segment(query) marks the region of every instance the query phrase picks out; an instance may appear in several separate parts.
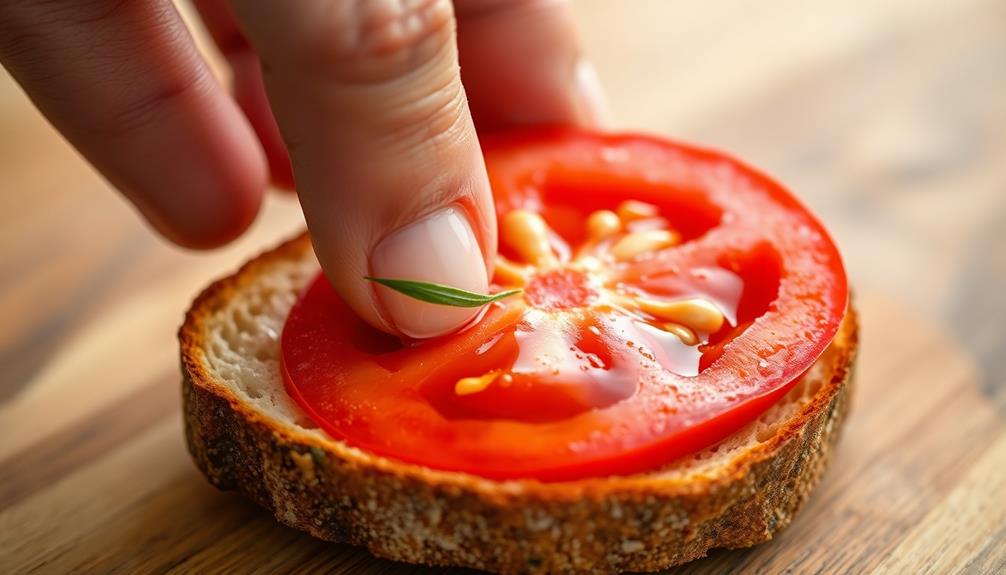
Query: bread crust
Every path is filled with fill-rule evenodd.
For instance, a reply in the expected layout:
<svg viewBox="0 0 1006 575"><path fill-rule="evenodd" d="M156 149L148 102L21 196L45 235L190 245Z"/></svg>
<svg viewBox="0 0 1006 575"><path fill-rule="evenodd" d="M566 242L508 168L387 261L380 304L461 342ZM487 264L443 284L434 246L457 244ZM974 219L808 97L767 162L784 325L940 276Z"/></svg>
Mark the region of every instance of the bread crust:
<svg viewBox="0 0 1006 575"><path fill-rule="evenodd" d="M246 404L211 373L206 362L207 323L215 311L277 260L306 257L312 248L303 235L249 262L238 273L212 284L195 300L180 331L185 426L188 448L197 466L218 489L236 489L273 513L280 522L326 540L362 545L381 558L432 565L473 567L499 573L605 573L659 570L704 556L710 549L746 547L766 541L789 524L823 474L850 406L858 330L856 314L851 306L833 345L821 360L830 363L812 399L768 438L735 457L712 477L704 475L684 480L652 474L550 483L527 480L497 482L466 474L433 470L376 456L278 422Z"/></svg>

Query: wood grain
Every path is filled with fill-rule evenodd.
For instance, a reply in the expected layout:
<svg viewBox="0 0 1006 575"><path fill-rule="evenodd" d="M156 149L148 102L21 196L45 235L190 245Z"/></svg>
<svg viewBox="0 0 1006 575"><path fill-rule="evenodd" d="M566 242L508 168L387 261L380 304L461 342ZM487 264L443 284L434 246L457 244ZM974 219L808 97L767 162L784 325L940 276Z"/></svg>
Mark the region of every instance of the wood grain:
<svg viewBox="0 0 1006 575"><path fill-rule="evenodd" d="M673 573L1003 573L1006 567L1006 235L1006 4L998 0L883 0L848 3L777 0L768 3L590 0L575 4L588 50L606 86L619 126L669 134L732 150L790 184L831 226L846 256L864 318L859 390L850 423L823 482L797 520L773 542L747 550L718 551ZM327 544L281 526L250 503L207 486L185 454L179 411L176 329L189 300L202 286L303 225L295 200L277 193L249 234L230 247L206 255L180 251L158 240L50 128L8 77L0 77L0 444L0 563L3 572L319 572L432 573L436 570L380 561L353 547Z"/></svg>

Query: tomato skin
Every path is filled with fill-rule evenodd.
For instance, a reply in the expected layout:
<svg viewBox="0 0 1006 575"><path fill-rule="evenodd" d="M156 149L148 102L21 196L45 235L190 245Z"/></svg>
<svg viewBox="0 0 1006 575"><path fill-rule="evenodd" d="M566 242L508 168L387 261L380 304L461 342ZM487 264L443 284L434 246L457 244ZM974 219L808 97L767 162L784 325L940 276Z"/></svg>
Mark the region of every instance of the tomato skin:
<svg viewBox="0 0 1006 575"><path fill-rule="evenodd" d="M527 478L554 481L647 471L722 440L757 417L787 392L830 343L844 314L848 297L845 273L837 250L820 223L776 181L722 154L644 136L615 136L547 129L504 135L483 142L499 217L517 208L536 210L572 246L586 241L581 225L586 213L629 197L652 203L686 242L656 257L616 266L611 273L619 282L648 294L669 295L708 289L686 270L708 269L734 275L743 284L731 321L695 350L697 376L678 375L658 360L640 359L636 348L650 336L608 309L554 312L597 300L587 287L559 287L570 278L558 277L528 287L529 298L492 306L481 321L463 333L406 346L372 330L351 313L321 276L292 309L282 336L283 371L288 392L314 421L332 436L380 455L433 468L466 472L494 479ZM451 382L513 365L520 353L519 337L536 329L575 344L578 356L587 355L604 368L586 366L583 387L516 377L508 388L498 384L481 394L458 397ZM524 333L519 327L530 312L544 322ZM595 325L597 335L584 340L586 324ZM561 313L562 325L549 323L550 313Z"/></svg>

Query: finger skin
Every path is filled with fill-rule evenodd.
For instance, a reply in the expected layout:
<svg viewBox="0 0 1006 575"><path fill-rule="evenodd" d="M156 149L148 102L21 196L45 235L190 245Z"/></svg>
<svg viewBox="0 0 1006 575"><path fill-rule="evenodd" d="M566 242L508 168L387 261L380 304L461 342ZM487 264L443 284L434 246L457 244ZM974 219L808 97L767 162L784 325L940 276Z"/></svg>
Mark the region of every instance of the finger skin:
<svg viewBox="0 0 1006 575"><path fill-rule="evenodd" d="M610 123L607 106L595 71L583 53L570 3L563 0L457 0L458 40L462 75L476 125L482 133L531 124L554 124L603 127Z"/></svg>
<svg viewBox="0 0 1006 575"><path fill-rule="evenodd" d="M269 167L272 183L281 188L292 189L294 184L290 159L266 95L258 56L244 37L227 0L193 0L203 22L221 53L226 59L233 73L232 88L233 97L251 124L265 152Z"/></svg>
<svg viewBox="0 0 1006 575"><path fill-rule="evenodd" d="M342 298L370 323L389 332L425 336L444 327L439 320L450 317L457 329L471 314L419 302L402 302L396 294L380 291L362 278L373 273L375 252L387 265L377 266L386 272L423 273L426 278L410 278L484 290L496 243L495 217L485 168L458 69L453 10L448 0L336 2L316 0L296 2L242 0L233 3L238 20L262 61L267 92L291 155L298 191L315 249L325 272ZM428 266L413 270L400 250L378 250L381 244L415 247L403 238L429 242ZM477 241L475 260L467 250L469 232ZM450 229L456 230L456 256L450 256ZM424 325L407 325L410 318L423 318Z"/></svg>
<svg viewBox="0 0 1006 575"><path fill-rule="evenodd" d="M211 74L197 52L179 15L169 1L125 2L90 1L36 2L24 0L7 2L0 9L0 60L48 119L112 184L125 194L160 232L176 243L193 248L213 247L231 240L248 226L257 212L266 178L264 157L247 122Z"/></svg>

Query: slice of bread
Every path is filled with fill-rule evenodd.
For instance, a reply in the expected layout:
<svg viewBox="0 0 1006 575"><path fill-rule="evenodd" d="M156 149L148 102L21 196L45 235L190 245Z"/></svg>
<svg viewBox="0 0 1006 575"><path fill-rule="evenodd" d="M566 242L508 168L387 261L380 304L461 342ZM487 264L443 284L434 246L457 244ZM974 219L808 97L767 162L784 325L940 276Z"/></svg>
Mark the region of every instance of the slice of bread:
<svg viewBox="0 0 1006 575"><path fill-rule="evenodd" d="M369 454L327 436L309 421L285 392L279 370L279 337L287 314L296 297L319 270L308 239L300 236L248 263L239 272L210 286L193 304L180 331L186 432L189 449L198 467L220 489L236 489L273 512L279 521L323 539L364 546L377 556L414 563L465 566L503 573L551 572L604 573L661 569L701 557L710 549L744 547L766 541L790 522L823 472L849 407L857 333L856 315L850 309L833 343L791 392L756 421L719 444L649 473L548 484L531 480L493 481L466 474L438 471Z"/></svg>

